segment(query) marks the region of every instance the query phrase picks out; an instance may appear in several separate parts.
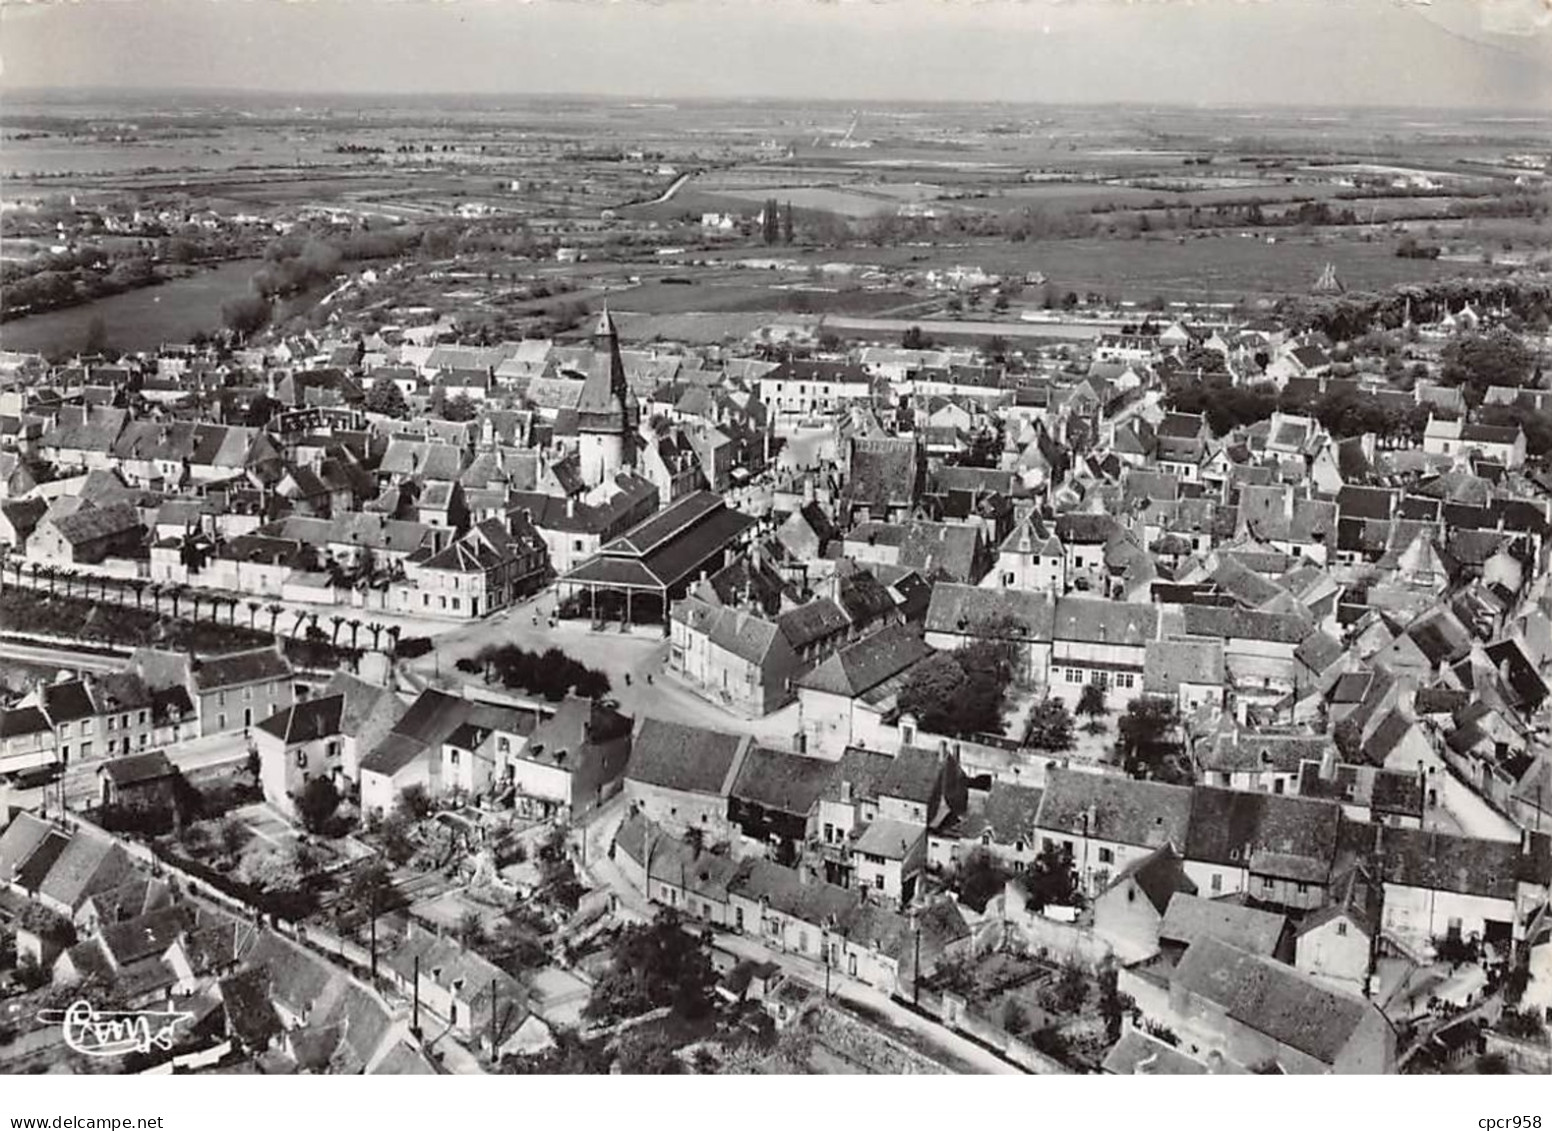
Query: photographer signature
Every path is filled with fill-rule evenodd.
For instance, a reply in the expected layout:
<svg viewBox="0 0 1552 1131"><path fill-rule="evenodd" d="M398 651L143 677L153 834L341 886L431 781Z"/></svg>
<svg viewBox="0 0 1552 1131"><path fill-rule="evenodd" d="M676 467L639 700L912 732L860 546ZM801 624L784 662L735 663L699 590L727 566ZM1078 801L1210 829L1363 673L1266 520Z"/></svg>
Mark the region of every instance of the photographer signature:
<svg viewBox="0 0 1552 1131"><path fill-rule="evenodd" d="M134 1052L148 1053L152 1049L170 1050L174 1044L177 1024L192 1019L192 1014L180 1011L99 1011L87 1000L78 1000L63 1010L43 1010L36 1017L41 1024L60 1024L65 1044L72 1050L87 1056L108 1057Z"/></svg>

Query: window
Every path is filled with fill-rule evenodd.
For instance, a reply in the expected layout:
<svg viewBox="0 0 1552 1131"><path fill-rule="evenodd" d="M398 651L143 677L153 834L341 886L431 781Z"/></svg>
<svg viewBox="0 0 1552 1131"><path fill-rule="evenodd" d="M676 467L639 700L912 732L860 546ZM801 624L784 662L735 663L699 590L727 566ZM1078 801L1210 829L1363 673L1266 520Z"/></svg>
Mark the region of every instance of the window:
<svg viewBox="0 0 1552 1131"><path fill-rule="evenodd" d="M1461 936L1462 930L1462 919L1458 917L1450 917L1448 921L1447 933L1450 938L1457 939Z"/></svg>
<svg viewBox="0 0 1552 1131"><path fill-rule="evenodd" d="M112 716L108 716L106 722L106 728L108 731L112 731L116 729L116 719Z"/></svg>
<svg viewBox="0 0 1552 1131"><path fill-rule="evenodd" d="M882 890L885 885L885 876L881 873L876 876L874 885L875 889Z"/></svg>
<svg viewBox="0 0 1552 1131"><path fill-rule="evenodd" d="M1100 864L1113 864L1114 860L1113 850L1108 848L1098 848L1098 859Z"/></svg>
<svg viewBox="0 0 1552 1131"><path fill-rule="evenodd" d="M1210 886L1213 893L1220 893L1222 890L1222 874L1212 874Z"/></svg>
<svg viewBox="0 0 1552 1131"><path fill-rule="evenodd" d="M1299 895L1307 894L1308 890L1308 884L1305 882L1297 882L1296 889Z"/></svg>
<svg viewBox="0 0 1552 1131"><path fill-rule="evenodd" d="M510 746L510 740L505 736L498 736L497 741L497 749L499 753L505 753L509 752Z"/></svg>
<svg viewBox="0 0 1552 1131"><path fill-rule="evenodd" d="M460 752L455 748L450 748L450 761L452 765L457 766L459 763L459 756Z"/></svg>
<svg viewBox="0 0 1552 1131"><path fill-rule="evenodd" d="M62 723L59 728L59 737L62 738L70 737L70 724L68 723Z"/></svg>
<svg viewBox="0 0 1552 1131"><path fill-rule="evenodd" d="M141 725L146 725L148 713L143 710L139 712L138 719L138 723Z"/></svg>
<svg viewBox="0 0 1552 1131"><path fill-rule="evenodd" d="M219 714L217 719L218 729L223 731L227 729L227 716L223 713Z"/></svg>
<svg viewBox="0 0 1552 1131"><path fill-rule="evenodd" d="M138 736L138 745L142 747L147 745L148 738L146 734L142 733Z"/></svg>
<svg viewBox="0 0 1552 1131"><path fill-rule="evenodd" d="M296 753L296 762L298 767L306 769L308 765L308 756L305 748L299 748Z"/></svg>
<svg viewBox="0 0 1552 1131"><path fill-rule="evenodd" d="M83 741L80 747L80 754L82 758L88 758L92 756L93 744L91 741Z"/></svg>
<svg viewBox="0 0 1552 1131"><path fill-rule="evenodd" d="M217 692L217 706L226 706L226 693L222 691Z"/></svg>
<svg viewBox="0 0 1552 1131"><path fill-rule="evenodd" d="M1347 929L1348 923L1344 920L1338 920L1336 926L1336 934L1340 937L1345 937L1347 934Z"/></svg>
<svg viewBox="0 0 1552 1131"><path fill-rule="evenodd" d="M251 701L253 696L253 688L250 686L243 688L243 700L247 702Z"/></svg>
<svg viewBox="0 0 1552 1131"><path fill-rule="evenodd" d="M1127 903L1134 903L1136 899L1136 890L1134 885L1129 885L1127 889Z"/></svg>
<svg viewBox="0 0 1552 1131"><path fill-rule="evenodd" d="M1264 894L1272 891L1274 885L1271 877L1262 876L1261 879L1261 888Z"/></svg>

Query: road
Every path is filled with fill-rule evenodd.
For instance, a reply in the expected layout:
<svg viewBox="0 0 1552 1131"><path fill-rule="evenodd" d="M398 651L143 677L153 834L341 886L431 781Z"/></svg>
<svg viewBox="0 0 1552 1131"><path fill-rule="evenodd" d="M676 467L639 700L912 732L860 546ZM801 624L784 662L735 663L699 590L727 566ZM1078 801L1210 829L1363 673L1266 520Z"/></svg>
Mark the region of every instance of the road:
<svg viewBox="0 0 1552 1131"><path fill-rule="evenodd" d="M831 969L830 984L832 995L876 1011L897 1028L911 1031L955 1061L967 1063L988 1074L1022 1075L1021 1070L958 1034L902 1007L886 994ZM619 795L595 812L583 831L585 846L584 869L595 883L608 887L622 905L637 916L651 917L656 910L629 881L609 857L608 848L628 810L623 795ZM773 950L748 935L714 932L715 945L727 952L759 961L770 961L819 988L825 986L825 971L822 965L789 953Z"/></svg>
<svg viewBox="0 0 1552 1131"><path fill-rule="evenodd" d="M961 335L999 336L1009 340L1029 338L1067 340L1094 340L1117 327L1089 322L1028 322L1016 319L1004 321L933 320L873 318L835 315L825 315L822 325L826 330L879 333L897 337L914 326L933 338Z"/></svg>
<svg viewBox="0 0 1552 1131"><path fill-rule="evenodd" d="M669 643L657 629L648 627L622 633L616 624L603 631L595 631L588 620L560 620L553 629L548 623L557 597L548 590L497 615L451 629L438 636L435 652L400 664L417 679L452 690L468 682L480 687L480 678L456 671L456 660L476 655L483 647L511 644L539 653L554 646L580 662L609 675L613 695L626 715L664 718L729 733L748 734L773 747L790 748L798 727L796 704L759 719L748 719L695 695L677 679L664 673Z"/></svg>
<svg viewBox="0 0 1552 1131"><path fill-rule="evenodd" d="M73 670L103 673L120 670L124 667L127 656L108 656L97 653L79 652L49 647L0 642L0 661L7 659L40 666L54 666Z"/></svg>

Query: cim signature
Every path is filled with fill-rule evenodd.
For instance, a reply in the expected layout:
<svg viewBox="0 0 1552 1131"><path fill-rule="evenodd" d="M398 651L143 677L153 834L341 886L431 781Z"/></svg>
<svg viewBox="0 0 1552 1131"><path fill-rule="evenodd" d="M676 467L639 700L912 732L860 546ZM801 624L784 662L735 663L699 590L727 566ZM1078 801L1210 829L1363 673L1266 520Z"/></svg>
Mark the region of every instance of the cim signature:
<svg viewBox="0 0 1552 1131"><path fill-rule="evenodd" d="M179 1011L97 1011L89 1001L79 1000L63 1010L44 1010L36 1016L41 1024L60 1024L66 1046L86 1056L111 1057L133 1052L147 1053L153 1048L169 1050L175 1041L177 1024L192 1019L192 1014Z"/></svg>

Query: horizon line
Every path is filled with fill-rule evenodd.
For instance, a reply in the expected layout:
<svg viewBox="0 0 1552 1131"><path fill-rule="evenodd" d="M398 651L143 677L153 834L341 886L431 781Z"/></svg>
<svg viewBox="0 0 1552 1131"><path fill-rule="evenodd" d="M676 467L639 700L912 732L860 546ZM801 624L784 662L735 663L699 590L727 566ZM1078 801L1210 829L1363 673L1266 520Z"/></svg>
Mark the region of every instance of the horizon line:
<svg viewBox="0 0 1552 1131"><path fill-rule="evenodd" d="M1073 98L1060 101L1033 99L991 99L945 96L935 98L870 96L803 96L764 94L638 94L571 91L428 90L416 91L388 88L346 90L195 86L31 85L11 87L0 75L0 87L11 99L25 95L70 96L200 96L329 99L399 98L424 99L486 99L583 100L629 104L668 103L826 105L954 106L1088 108L1122 107L1132 110L1335 110L1406 111L1472 114L1512 114L1535 121L1552 121L1552 113L1539 106L1445 103L1438 104L1355 102L1230 102L1165 98L1160 100L1112 100ZM9 115L0 109L0 121Z"/></svg>

